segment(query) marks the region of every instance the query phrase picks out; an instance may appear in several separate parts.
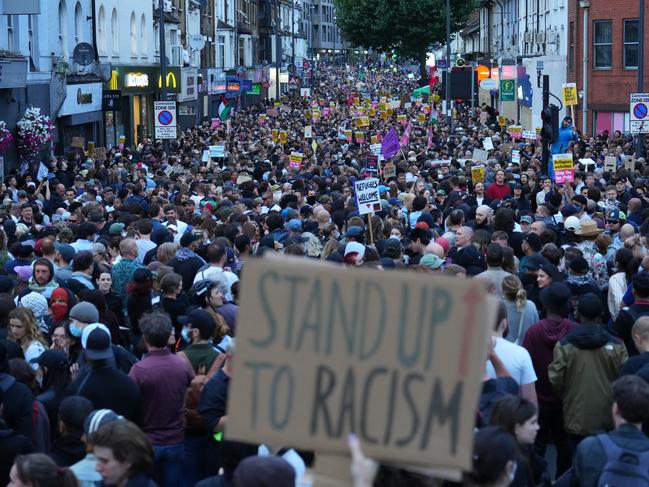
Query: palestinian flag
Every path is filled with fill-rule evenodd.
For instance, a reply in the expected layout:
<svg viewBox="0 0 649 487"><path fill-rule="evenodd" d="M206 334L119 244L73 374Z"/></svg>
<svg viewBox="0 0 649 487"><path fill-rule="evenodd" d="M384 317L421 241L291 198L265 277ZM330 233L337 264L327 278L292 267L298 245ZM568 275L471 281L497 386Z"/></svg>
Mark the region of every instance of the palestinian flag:
<svg viewBox="0 0 649 487"><path fill-rule="evenodd" d="M230 115L231 106L227 104L227 100L223 97L222 96L221 101L221 102L218 109L218 115L221 120L224 121L228 119Z"/></svg>

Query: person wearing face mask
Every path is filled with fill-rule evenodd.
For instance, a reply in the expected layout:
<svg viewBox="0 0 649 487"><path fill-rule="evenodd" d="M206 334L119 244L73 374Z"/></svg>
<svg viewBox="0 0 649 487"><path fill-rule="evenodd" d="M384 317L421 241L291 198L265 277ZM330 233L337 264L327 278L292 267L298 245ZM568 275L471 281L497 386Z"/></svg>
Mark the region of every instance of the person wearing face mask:
<svg viewBox="0 0 649 487"><path fill-rule="evenodd" d="M70 304L73 302L74 298L71 292L65 288L60 287L53 291L49 301L49 306L52 314L46 318L46 323L49 329L53 329L53 327L60 325L68 318L68 313L71 307Z"/></svg>

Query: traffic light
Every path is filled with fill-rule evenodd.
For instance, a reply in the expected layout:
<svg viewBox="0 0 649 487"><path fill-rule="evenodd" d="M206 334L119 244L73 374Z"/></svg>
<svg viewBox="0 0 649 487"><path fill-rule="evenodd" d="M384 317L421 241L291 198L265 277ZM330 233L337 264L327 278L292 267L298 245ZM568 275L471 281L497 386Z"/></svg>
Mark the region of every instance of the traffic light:
<svg viewBox="0 0 649 487"><path fill-rule="evenodd" d="M541 111L542 124L542 129L541 134L544 141L550 143L555 141L558 137L559 125L559 108L554 105L550 105Z"/></svg>

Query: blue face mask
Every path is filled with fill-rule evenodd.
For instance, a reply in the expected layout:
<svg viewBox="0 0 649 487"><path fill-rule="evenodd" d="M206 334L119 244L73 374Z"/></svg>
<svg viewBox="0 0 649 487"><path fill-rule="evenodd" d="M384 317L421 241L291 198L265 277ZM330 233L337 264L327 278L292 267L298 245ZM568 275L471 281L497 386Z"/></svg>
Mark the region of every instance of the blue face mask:
<svg viewBox="0 0 649 487"><path fill-rule="evenodd" d="M76 324L72 323L71 323L69 327L70 332L73 336L78 338L81 337L82 333L82 329L77 326Z"/></svg>
<svg viewBox="0 0 649 487"><path fill-rule="evenodd" d="M191 343L191 339L189 335L189 329L185 327L183 327L181 331L182 338L188 343Z"/></svg>

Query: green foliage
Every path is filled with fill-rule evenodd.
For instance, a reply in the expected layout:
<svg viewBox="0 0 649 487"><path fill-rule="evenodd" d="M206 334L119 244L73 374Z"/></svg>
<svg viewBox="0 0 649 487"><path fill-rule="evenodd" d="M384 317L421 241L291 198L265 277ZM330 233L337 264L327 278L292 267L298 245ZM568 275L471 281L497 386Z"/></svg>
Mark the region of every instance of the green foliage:
<svg viewBox="0 0 649 487"><path fill-rule="evenodd" d="M394 50L401 56L417 59L421 59L430 44L445 41L445 0L334 0L337 12L337 22L344 36L352 45L361 46L383 52ZM463 27L468 16L476 7L476 0L451 0L451 32L456 32Z"/></svg>

